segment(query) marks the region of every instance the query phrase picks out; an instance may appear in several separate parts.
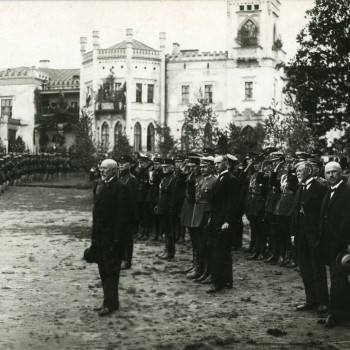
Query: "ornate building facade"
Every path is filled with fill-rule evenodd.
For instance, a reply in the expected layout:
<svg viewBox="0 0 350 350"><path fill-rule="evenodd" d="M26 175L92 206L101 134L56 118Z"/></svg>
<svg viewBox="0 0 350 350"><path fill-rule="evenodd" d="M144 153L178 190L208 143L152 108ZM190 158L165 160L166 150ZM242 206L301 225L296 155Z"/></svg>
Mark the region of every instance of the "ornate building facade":
<svg viewBox="0 0 350 350"><path fill-rule="evenodd" d="M106 49L100 49L99 32L93 32L93 49L87 53L87 37L80 38L82 59L80 90L80 98L85 104L86 112L93 116L93 132L100 143L111 148L115 144L117 132L125 132L136 151L155 151L155 128L157 123L169 126L174 137L180 139L184 129L184 112L190 103L195 102L197 94L201 91L209 101L218 116L218 126L224 129L230 122L251 129L274 109L279 113L287 113L282 92L284 84L284 61L285 53L282 49L282 42L279 34L280 0L227 0L227 49L219 52L200 52L196 50L181 50L179 44L175 43L171 54L165 55L165 33L159 33L159 48L156 50L134 39L132 29L126 29L126 40ZM123 87L124 100L119 93L119 100L111 98ZM214 132L209 124L206 129L208 133Z"/></svg>

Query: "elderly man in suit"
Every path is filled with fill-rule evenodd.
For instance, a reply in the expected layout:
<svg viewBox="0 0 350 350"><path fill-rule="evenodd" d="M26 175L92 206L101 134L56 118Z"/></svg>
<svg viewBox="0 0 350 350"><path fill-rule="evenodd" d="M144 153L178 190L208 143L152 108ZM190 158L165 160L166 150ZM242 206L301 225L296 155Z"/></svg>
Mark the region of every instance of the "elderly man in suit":
<svg viewBox="0 0 350 350"><path fill-rule="evenodd" d="M336 266L336 260L339 253L350 248L350 188L345 178L342 178L342 174L340 164L336 162L329 162L325 167L325 175L330 187L322 203L321 216L320 238L319 242L322 256L329 267L331 284L330 289L330 297L328 311L328 317L325 324L326 327L334 327L344 319L349 318L350 314L350 285L348 276L340 272Z"/></svg>
<svg viewBox="0 0 350 350"><path fill-rule="evenodd" d="M233 279L232 272L231 241L231 237L241 214L239 206L240 200L240 189L238 179L229 173L228 168L228 160L226 156L217 156L214 161L218 176L214 186L212 197L211 208L212 212L210 225L210 229L213 241L212 282L212 286L205 292L210 293L215 293L225 288L232 288Z"/></svg>
<svg viewBox="0 0 350 350"><path fill-rule="evenodd" d="M308 162L304 161L297 164L296 169L296 173L299 183L299 187L296 193L294 203L292 225L292 240L296 245L300 271L305 290L306 298L306 302L296 307L296 311L303 311L317 309L321 312L326 311L326 306L328 303L328 292L326 272L326 268L320 259L319 252L315 247L318 240L319 224L319 219L322 201L327 191L327 187L323 184L315 180L313 176L313 166Z"/></svg>
<svg viewBox="0 0 350 350"><path fill-rule="evenodd" d="M95 311L99 311L99 316L106 316L119 309L118 289L120 269L124 251L124 246L127 236L131 232L127 232L130 225L130 206L131 197L125 184L121 183L117 176L117 163L111 159L106 159L101 164L100 169L103 186L94 203L93 212L92 245L95 259L97 263L103 289L104 297L102 306L94 309Z"/></svg>

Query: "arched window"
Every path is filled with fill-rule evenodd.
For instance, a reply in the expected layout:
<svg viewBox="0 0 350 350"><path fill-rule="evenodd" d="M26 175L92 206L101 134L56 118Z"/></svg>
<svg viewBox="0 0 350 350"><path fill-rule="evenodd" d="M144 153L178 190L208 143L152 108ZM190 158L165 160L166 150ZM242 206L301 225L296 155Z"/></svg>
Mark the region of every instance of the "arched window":
<svg viewBox="0 0 350 350"><path fill-rule="evenodd" d="M154 151L155 147L155 129L152 123L151 122L148 126L147 131L147 151Z"/></svg>
<svg viewBox="0 0 350 350"><path fill-rule="evenodd" d="M122 126L120 122L119 121L115 124L114 133L114 144L117 145L118 141L118 135L122 134Z"/></svg>
<svg viewBox="0 0 350 350"><path fill-rule="evenodd" d="M256 46L257 44L258 27L255 25L253 21L249 19L243 25L240 30L238 35L240 43L242 47L247 47Z"/></svg>
<svg viewBox="0 0 350 350"><path fill-rule="evenodd" d="M135 151L141 151L142 149L142 133L141 126L139 122L137 122L134 127L134 147Z"/></svg>
<svg viewBox="0 0 350 350"><path fill-rule="evenodd" d="M109 127L106 121L102 124L101 133L101 142L102 146L107 147L108 147L109 141Z"/></svg>
<svg viewBox="0 0 350 350"><path fill-rule="evenodd" d="M256 143L257 139L257 134L255 130L252 126L248 125L242 129L242 135L244 140L247 145L253 145Z"/></svg>
<svg viewBox="0 0 350 350"><path fill-rule="evenodd" d="M207 123L204 130L204 147L212 147L212 128L210 123Z"/></svg>
<svg viewBox="0 0 350 350"><path fill-rule="evenodd" d="M181 131L181 150L184 151L189 151L189 140L188 136L186 132L187 126L186 124L183 124Z"/></svg>
<svg viewBox="0 0 350 350"><path fill-rule="evenodd" d="M277 38L276 25L276 24L274 24L273 31L273 42L274 44Z"/></svg>

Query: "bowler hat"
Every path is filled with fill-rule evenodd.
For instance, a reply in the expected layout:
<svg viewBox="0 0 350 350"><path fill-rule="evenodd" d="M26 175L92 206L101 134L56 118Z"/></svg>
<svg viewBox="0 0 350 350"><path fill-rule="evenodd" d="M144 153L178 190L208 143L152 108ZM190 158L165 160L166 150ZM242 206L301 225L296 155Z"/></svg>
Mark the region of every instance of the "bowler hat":
<svg viewBox="0 0 350 350"><path fill-rule="evenodd" d="M346 275L350 275L350 254L348 250L342 250L338 255L336 259L336 266L340 272Z"/></svg>
<svg viewBox="0 0 350 350"><path fill-rule="evenodd" d="M95 252L95 250L93 246L88 247L90 248L85 249L84 254L84 259L89 263L96 263Z"/></svg>

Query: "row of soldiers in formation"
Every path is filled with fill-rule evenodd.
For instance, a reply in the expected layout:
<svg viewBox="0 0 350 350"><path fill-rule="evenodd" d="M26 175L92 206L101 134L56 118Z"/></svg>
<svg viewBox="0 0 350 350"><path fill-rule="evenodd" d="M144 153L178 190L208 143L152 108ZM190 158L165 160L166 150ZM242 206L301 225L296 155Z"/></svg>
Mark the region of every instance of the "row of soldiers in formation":
<svg viewBox="0 0 350 350"><path fill-rule="evenodd" d="M16 186L35 181L51 181L56 178L60 179L63 173L66 177L71 167L71 162L69 157L57 153L53 154L47 153L33 154L25 153L21 154L13 153L0 155L0 189L2 193L10 186Z"/></svg>
<svg viewBox="0 0 350 350"><path fill-rule="evenodd" d="M313 166L313 176L319 181L325 181L321 176L323 163L320 152L316 150L310 154L298 152L292 157L287 158L274 147L265 148L260 154L250 152L244 159L245 167L239 154L215 157L214 150L204 149L202 153L189 153L185 156L180 154L172 158L166 158L139 156L136 162L132 157L126 155L118 159L120 180L127 185L133 198L135 222L133 229L135 238L147 240L153 232L153 241L158 240L163 234L165 238L165 249L161 259L173 259L175 254L175 243L183 241L186 230L189 234L192 243L193 263L187 270L187 277L201 283L211 283L210 293L226 287L232 287L231 249L242 249L243 223L243 214L248 218L251 230L251 238L248 250L252 254L248 259L261 259L268 263L291 267L297 267L296 251L291 242L290 228L294 198L298 183L294 165L303 160L309 160ZM130 268L132 263L133 242L131 238L126 246L124 268ZM93 193L98 193L98 167L93 170L96 179Z"/></svg>

